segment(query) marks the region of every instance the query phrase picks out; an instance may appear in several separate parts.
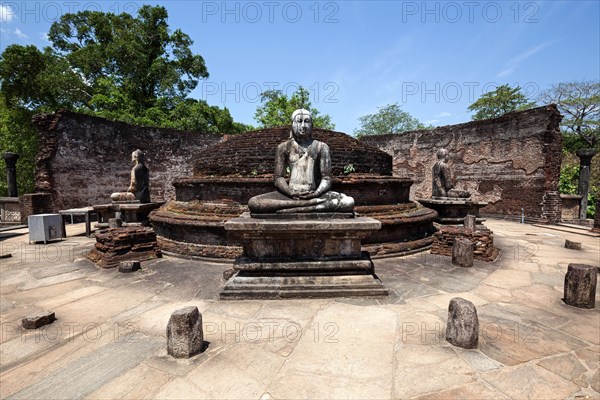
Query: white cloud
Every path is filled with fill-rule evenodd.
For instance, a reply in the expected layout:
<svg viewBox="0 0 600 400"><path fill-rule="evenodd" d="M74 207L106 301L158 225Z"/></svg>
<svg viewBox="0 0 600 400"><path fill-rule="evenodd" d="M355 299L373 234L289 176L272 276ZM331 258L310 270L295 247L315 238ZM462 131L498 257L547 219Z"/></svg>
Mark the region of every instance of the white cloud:
<svg viewBox="0 0 600 400"><path fill-rule="evenodd" d="M10 6L2 4L0 4L0 22L4 23L8 23L9 22L13 19L15 15L14 11Z"/></svg>
<svg viewBox="0 0 600 400"><path fill-rule="evenodd" d="M436 115L435 114L435 118L443 118L450 117L452 114L448 112L442 112L440 113Z"/></svg>
<svg viewBox="0 0 600 400"><path fill-rule="evenodd" d="M438 119L431 119L433 120L428 120L424 121L424 124L427 125L434 125L440 122Z"/></svg>
<svg viewBox="0 0 600 400"><path fill-rule="evenodd" d="M0 27L0 32L5 33L9 32L3 28Z"/></svg>
<svg viewBox="0 0 600 400"><path fill-rule="evenodd" d="M557 42L557 39L552 41L548 41L536 46L531 48L509 60L506 64L506 68L501 71L497 74L497 77L504 77L512 74L519 65L521 63L545 48Z"/></svg>
<svg viewBox="0 0 600 400"><path fill-rule="evenodd" d="M45 32L40 32L39 38L42 40L47 42L50 43L50 41L47 33Z"/></svg>
<svg viewBox="0 0 600 400"><path fill-rule="evenodd" d="M501 71L497 74L497 77L504 77L510 75L515 69L515 67L511 67L506 69L505 69Z"/></svg>
<svg viewBox="0 0 600 400"><path fill-rule="evenodd" d="M27 39L28 37L27 35L22 32L19 28L15 28L14 34L18 37L22 39Z"/></svg>

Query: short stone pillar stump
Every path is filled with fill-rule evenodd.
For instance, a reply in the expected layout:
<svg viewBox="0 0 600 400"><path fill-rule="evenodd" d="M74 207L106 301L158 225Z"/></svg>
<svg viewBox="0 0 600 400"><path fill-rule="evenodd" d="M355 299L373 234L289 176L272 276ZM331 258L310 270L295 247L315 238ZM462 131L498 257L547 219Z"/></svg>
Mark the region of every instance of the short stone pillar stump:
<svg viewBox="0 0 600 400"><path fill-rule="evenodd" d="M171 314L167 327L167 350L168 354L176 358L189 358L203 351L203 339L202 316L199 312L198 308L194 306L190 306L177 310Z"/></svg>
<svg viewBox="0 0 600 400"><path fill-rule="evenodd" d="M468 215L464 217L464 223L463 221L464 227L465 228L470 230L474 230L477 229L477 225L476 227L477 221L477 217L473 215Z"/></svg>
<svg viewBox="0 0 600 400"><path fill-rule="evenodd" d="M582 264L569 264L564 283L564 302L568 305L580 308L584 308L591 309L595 307L595 298L597 282L597 269L593 266Z"/></svg>
<svg viewBox="0 0 600 400"><path fill-rule="evenodd" d="M348 297L359 296L388 296L388 291L374 273L374 267L368 252L361 252L361 239L381 228L381 223L373 218L338 218L326 213L320 214L288 215L284 218L251 218L248 212L225 223L225 230L243 243L243 255L237 258L233 266L237 272L226 284L220 295L221 299L254 299Z"/></svg>
<svg viewBox="0 0 600 400"><path fill-rule="evenodd" d="M581 244L582 243L578 242L571 241L567 239L565 241L565 248L575 250L581 250Z"/></svg>
<svg viewBox="0 0 600 400"><path fill-rule="evenodd" d="M155 232L152 228L138 227L123 227L121 228L116 228L95 234L96 238L95 247L87 254L87 259L95 263L102 268L112 268L117 267L122 261L143 261L162 257L161 251L158 246Z"/></svg>
<svg viewBox="0 0 600 400"><path fill-rule="evenodd" d="M479 323L475 305L471 302L458 296L450 300L448 311L448 316L446 330L446 340L453 345L468 349L476 348L478 345Z"/></svg>
<svg viewBox="0 0 600 400"><path fill-rule="evenodd" d="M141 269L141 265L140 261L124 261L119 264L118 271L122 273L131 273L137 271Z"/></svg>
<svg viewBox="0 0 600 400"><path fill-rule="evenodd" d="M461 237L457 237L453 244L452 255L452 264L463 267L473 267L474 244L468 239Z"/></svg>

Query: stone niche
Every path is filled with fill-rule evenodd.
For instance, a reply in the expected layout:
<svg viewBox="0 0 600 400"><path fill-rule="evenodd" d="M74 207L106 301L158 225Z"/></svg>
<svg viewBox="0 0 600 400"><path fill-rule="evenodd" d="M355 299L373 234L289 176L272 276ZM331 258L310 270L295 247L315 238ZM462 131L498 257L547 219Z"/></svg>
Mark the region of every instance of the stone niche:
<svg viewBox="0 0 600 400"><path fill-rule="evenodd" d="M290 127L285 126L246 133L238 136L232 136L196 154L193 176L175 179L173 184L177 198L151 213L150 218L156 230L159 244L163 251L184 256L234 259L242 254L242 241L237 237L227 234L224 225L228 220L238 217L247 210L247 202L252 197L273 190L273 171L276 146L289 137ZM332 150L333 190L355 198L355 210L358 216L373 218L381 222L382 228L362 240L363 248L375 257L390 254L401 254L430 248L434 231L433 222L438 213L409 200L410 188L413 183L410 179L392 176L392 157L383 151L360 142L346 134L316 128L313 133L315 139L325 142Z"/></svg>
<svg viewBox="0 0 600 400"><path fill-rule="evenodd" d="M576 195L560 194L561 202L561 220L566 221L574 220L579 219L580 203L581 197L580 195Z"/></svg>

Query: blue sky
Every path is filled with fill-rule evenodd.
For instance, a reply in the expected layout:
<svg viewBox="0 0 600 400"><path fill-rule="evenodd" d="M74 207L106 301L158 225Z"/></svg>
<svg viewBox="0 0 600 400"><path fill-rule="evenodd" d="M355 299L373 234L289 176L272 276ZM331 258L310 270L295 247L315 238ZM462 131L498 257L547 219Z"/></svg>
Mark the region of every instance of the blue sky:
<svg viewBox="0 0 600 400"><path fill-rule="evenodd" d="M167 7L171 29L179 28L194 39L193 50L205 58L210 77L198 85L191 97L206 99L209 104L228 107L236 121L257 125L254 118L260 92L272 88L293 92L299 84L310 90L312 105L331 116L337 130L352 134L360 116L376 112L378 107L395 102L421 121L438 126L470 121L467 107L481 95L501 84L521 85L525 93L535 98L539 92L558 82L587 79L600 80L600 1L564 1L247 1L243 2L201 1L138 2L126 1L51 1L47 2L19 1L0 2L0 50L13 43L46 46L45 34L51 23L62 14L86 9L135 13L141 4L159 4Z"/></svg>

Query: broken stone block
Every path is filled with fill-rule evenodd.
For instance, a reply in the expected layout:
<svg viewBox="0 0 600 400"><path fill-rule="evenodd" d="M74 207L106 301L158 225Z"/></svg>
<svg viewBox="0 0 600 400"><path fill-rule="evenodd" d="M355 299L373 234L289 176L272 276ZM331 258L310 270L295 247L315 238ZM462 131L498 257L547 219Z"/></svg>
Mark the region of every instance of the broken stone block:
<svg viewBox="0 0 600 400"><path fill-rule="evenodd" d="M597 281L597 276L596 267L584 264L569 264L564 283L564 302L568 305L580 308L586 308L591 309L595 307L595 296Z"/></svg>
<svg viewBox="0 0 600 400"><path fill-rule="evenodd" d="M472 215L468 215L464 217L464 226L466 229L475 230L476 228L476 216Z"/></svg>
<svg viewBox="0 0 600 400"><path fill-rule="evenodd" d="M450 343L456 346L468 349L476 348L478 344L479 323L476 308L473 303L465 299L456 297L450 300L448 311L448 317L446 331L446 340Z"/></svg>
<svg viewBox="0 0 600 400"><path fill-rule="evenodd" d="M452 264L463 267L473 267L474 248L474 244L468 239L460 237L457 237L454 242L452 250Z"/></svg>
<svg viewBox="0 0 600 400"><path fill-rule="evenodd" d="M140 262L141 261L124 261L119 264L118 271L122 273L129 273L134 272L141 269Z"/></svg>
<svg viewBox="0 0 600 400"><path fill-rule="evenodd" d="M36 329L42 326L50 324L56 320L54 312L48 311L42 311L22 318L22 327L26 329Z"/></svg>
<svg viewBox="0 0 600 400"><path fill-rule="evenodd" d="M110 218L109 221L109 228L118 228L122 226L122 219L118 218Z"/></svg>
<svg viewBox="0 0 600 400"><path fill-rule="evenodd" d="M581 243L579 242L574 242L569 240L565 240L565 248L570 249L577 250L581 250Z"/></svg>
<svg viewBox="0 0 600 400"><path fill-rule="evenodd" d="M223 272L223 278L226 282L228 280L236 274L238 272L234 269L228 269Z"/></svg>
<svg viewBox="0 0 600 400"><path fill-rule="evenodd" d="M168 354L176 358L189 358L201 352L203 344L203 340L202 317L197 307L193 306L189 306L178 310L172 313L167 328L167 350Z"/></svg>

